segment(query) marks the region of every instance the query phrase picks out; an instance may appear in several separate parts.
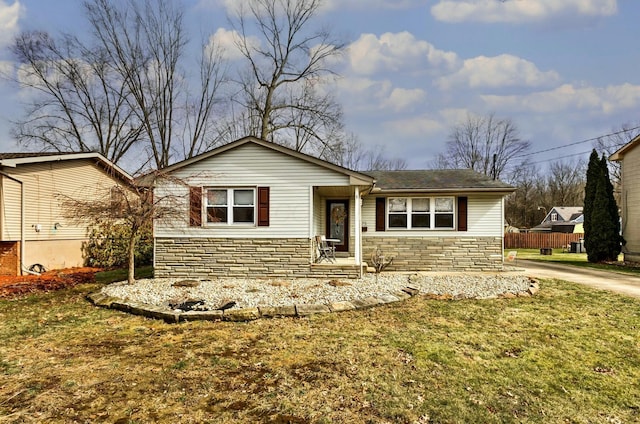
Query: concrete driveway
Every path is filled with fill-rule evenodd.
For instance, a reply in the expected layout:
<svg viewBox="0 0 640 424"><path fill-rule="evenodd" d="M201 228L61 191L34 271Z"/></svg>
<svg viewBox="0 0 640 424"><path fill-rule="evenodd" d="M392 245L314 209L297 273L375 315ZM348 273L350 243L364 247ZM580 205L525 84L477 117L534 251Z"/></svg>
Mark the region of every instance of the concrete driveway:
<svg viewBox="0 0 640 424"><path fill-rule="evenodd" d="M549 278L560 279L582 284L595 288L619 293L640 298L640 277L607 271L602 271L584 267L577 267L558 263L517 260L517 267L525 269L525 274L530 277Z"/></svg>

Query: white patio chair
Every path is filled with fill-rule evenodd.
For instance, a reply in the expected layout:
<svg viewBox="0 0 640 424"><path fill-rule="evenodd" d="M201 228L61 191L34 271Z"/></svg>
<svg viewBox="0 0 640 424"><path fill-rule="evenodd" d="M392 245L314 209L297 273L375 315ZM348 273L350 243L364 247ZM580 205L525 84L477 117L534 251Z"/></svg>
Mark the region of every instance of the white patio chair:
<svg viewBox="0 0 640 424"><path fill-rule="evenodd" d="M327 241L325 236L321 235L315 237L318 252L318 256L316 262L319 263L326 259L327 261L331 262L335 262L335 246L330 246Z"/></svg>

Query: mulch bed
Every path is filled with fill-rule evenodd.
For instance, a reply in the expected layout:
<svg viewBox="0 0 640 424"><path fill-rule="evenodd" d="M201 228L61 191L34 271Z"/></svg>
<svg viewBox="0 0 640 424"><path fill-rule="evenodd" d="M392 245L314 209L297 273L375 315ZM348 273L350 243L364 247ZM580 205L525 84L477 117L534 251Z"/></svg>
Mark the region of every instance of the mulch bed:
<svg viewBox="0 0 640 424"><path fill-rule="evenodd" d="M0 298L6 298L38 292L45 292L72 287L79 284L90 283L95 281L95 273L102 270L98 268L94 268L84 267L82 268L73 268L58 270L48 271L39 275L7 276L0 276Z"/></svg>

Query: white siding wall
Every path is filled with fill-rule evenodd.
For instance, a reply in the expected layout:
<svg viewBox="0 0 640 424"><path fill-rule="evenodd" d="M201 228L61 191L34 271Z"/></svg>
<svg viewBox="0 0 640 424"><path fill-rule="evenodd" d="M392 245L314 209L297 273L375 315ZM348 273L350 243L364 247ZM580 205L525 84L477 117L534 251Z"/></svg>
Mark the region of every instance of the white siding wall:
<svg viewBox="0 0 640 424"><path fill-rule="evenodd" d="M487 237L501 237L503 233L502 202L502 196L498 195L478 195L468 195L468 230L462 233L450 230L440 231L388 230L384 232L376 232L375 229L376 218L375 213L375 194L364 198L363 203L362 220L366 223L368 228L367 232L363 233L363 237L372 236L391 236L395 237L402 233L412 237L418 236L433 237L458 237L462 234L470 236Z"/></svg>
<svg viewBox="0 0 640 424"><path fill-rule="evenodd" d="M636 147L624 155L622 166L622 211L623 223L622 227L624 240L626 240L626 244L623 251L633 253L630 255L625 255L626 260L640 261L640 148Z"/></svg>
<svg viewBox="0 0 640 424"><path fill-rule="evenodd" d="M2 177L2 195L1 210L2 240L7 241L17 241L21 239L21 184L3 176Z"/></svg>
<svg viewBox="0 0 640 424"><path fill-rule="evenodd" d="M316 227L318 223L310 223L309 186L340 186L349 185L349 178L344 175L293 157L254 144L246 144L175 171L172 175L183 180L190 186L235 187L270 187L270 227L241 226L243 225L190 227L186 223L187 213L187 188L174 186L171 190L182 195L185 220L170 222L157 221L155 227L155 236L175 238L188 237L256 238L309 238L310 225ZM159 187L156 192L158 196L162 196L165 188Z"/></svg>
<svg viewBox="0 0 640 424"><path fill-rule="evenodd" d="M4 172L23 182L25 190L25 237L26 241L49 240L62 240L81 239L86 237L86 225L72 222L64 217L64 212L61 206L60 195L81 199L104 197L110 195L110 188L118 183L90 160L70 160L66 161L19 165L15 168L4 168ZM20 240L20 186L4 177L4 187L8 189L3 192L2 212L5 216L3 221L9 225L2 231L3 240ZM40 232L35 231L35 225L40 225ZM53 228L57 222L61 225L58 229Z"/></svg>

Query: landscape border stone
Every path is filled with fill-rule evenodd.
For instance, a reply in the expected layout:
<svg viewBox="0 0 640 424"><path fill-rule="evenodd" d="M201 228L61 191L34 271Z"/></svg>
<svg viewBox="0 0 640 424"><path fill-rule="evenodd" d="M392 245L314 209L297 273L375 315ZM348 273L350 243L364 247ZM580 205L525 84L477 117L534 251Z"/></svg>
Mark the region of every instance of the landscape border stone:
<svg viewBox="0 0 640 424"><path fill-rule="evenodd" d="M420 293L420 289L415 286L410 285L391 293L354 299L350 301L337 301L326 304L300 304L281 306L262 305L257 307L237 308L222 310L194 310L184 311L163 306L131 301L110 296L100 291L91 293L86 296L89 301L96 306L117 310L144 317L163 320L168 323L174 323L205 320L210 321L224 321L239 322L250 321L262 318L295 317L307 317L311 315L371 308L382 305L406 300ZM504 293L496 297L508 299L518 297L536 296L540 289L538 280L530 278L530 283L527 290L519 293ZM454 299L449 295L436 295L424 293L437 299Z"/></svg>
<svg viewBox="0 0 640 424"><path fill-rule="evenodd" d="M262 318L293 317L306 317L310 315L364 309L408 299L419 292L415 287L408 287L406 291L374 297L373 296L346 301L333 302L329 304L301 304L282 306L259 306L255 308L241 308L235 309L198 311L194 310L188 311L174 310L167 307L129 301L108 296L100 292L89 293L86 297L91 303L97 306L155 319L161 319L168 323L173 323L202 320L213 321L228 321L237 322L250 321Z"/></svg>

